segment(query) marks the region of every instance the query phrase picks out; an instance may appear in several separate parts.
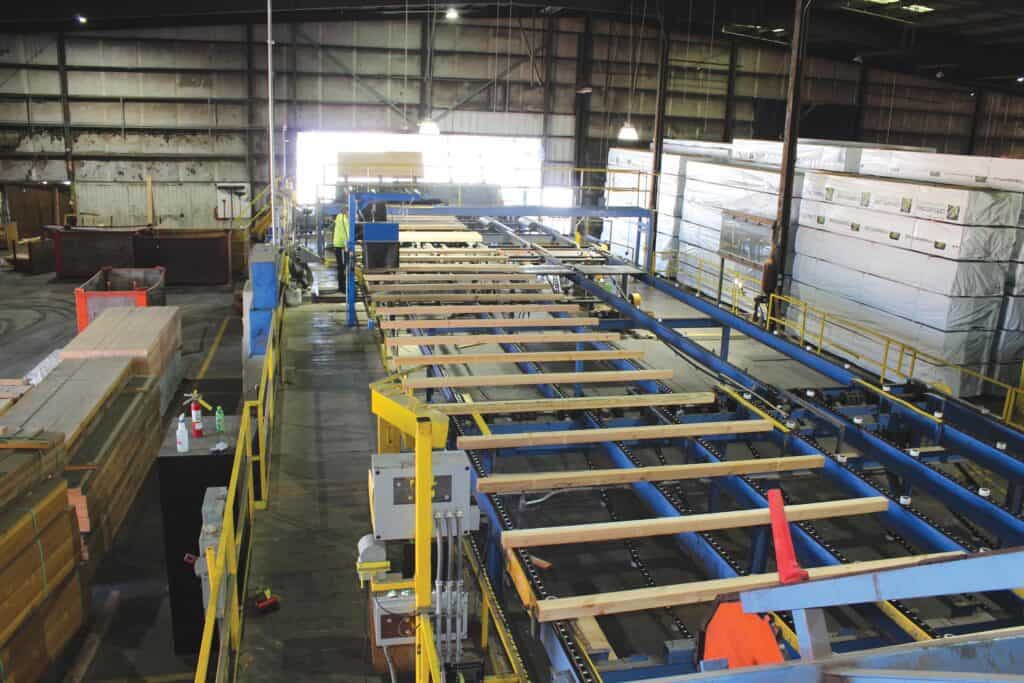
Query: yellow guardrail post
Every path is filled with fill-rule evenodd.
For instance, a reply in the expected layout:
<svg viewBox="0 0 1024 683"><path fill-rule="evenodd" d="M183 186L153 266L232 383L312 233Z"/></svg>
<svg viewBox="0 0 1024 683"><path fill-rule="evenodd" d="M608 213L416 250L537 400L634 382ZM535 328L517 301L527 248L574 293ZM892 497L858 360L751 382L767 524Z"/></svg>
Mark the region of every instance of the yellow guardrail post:
<svg viewBox="0 0 1024 683"><path fill-rule="evenodd" d="M417 621L416 679L418 683L426 683L431 680L440 681L436 645L433 641L429 611L431 606L431 556L433 480L432 467L432 423L428 417L418 417L416 426L414 466L415 516L414 551L414 590Z"/></svg>
<svg viewBox="0 0 1024 683"><path fill-rule="evenodd" d="M886 381L886 376L888 365L888 359L892 340L888 338L885 339L880 371L879 381L884 384Z"/></svg>

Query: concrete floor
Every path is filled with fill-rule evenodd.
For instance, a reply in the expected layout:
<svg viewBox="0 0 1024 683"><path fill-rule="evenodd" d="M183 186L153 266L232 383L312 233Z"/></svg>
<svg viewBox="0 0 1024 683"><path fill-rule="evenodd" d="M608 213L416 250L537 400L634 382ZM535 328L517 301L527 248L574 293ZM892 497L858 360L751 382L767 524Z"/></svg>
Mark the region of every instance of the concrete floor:
<svg viewBox="0 0 1024 683"><path fill-rule="evenodd" d="M98 571L92 587L93 615L97 616L110 590L118 590L121 599L84 680L109 682L192 680L195 658L176 656L171 649L170 622L157 476L155 467L148 477L111 550ZM21 377L53 351L67 344L76 334L74 290L78 283L55 281L52 274L30 276L0 270L0 377ZM241 325L232 288L169 288L167 304L182 307L184 377L181 392L198 384L194 380L206 364L200 390L208 397L216 396L228 412L237 404L241 388ZM61 680L79 653L92 624L68 648L49 675L48 680ZM222 326L225 330L213 354L209 352ZM171 407L165 421L179 410Z"/></svg>
<svg viewBox="0 0 1024 683"><path fill-rule="evenodd" d="M359 587L354 568L357 540L370 530L366 483L369 458L376 445L375 420L369 411L369 383L383 376L374 335L364 329L352 332L345 327L344 313L338 305L312 304L286 311L284 322L284 364L287 381L283 391L277 442L273 455L270 507L257 515L249 581L252 592L268 586L282 598L282 609L272 614L247 617L239 672L242 681L362 681L373 675L368 666L368 630L365 593Z"/></svg>

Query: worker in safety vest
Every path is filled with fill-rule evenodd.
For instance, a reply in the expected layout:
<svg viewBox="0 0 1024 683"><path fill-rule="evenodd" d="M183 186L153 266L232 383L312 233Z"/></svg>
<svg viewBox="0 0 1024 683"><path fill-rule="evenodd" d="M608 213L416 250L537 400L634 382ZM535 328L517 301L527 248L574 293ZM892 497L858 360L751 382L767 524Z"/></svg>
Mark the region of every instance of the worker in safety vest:
<svg viewBox="0 0 1024 683"><path fill-rule="evenodd" d="M333 242L333 246L337 262L338 292L346 293L347 283L346 275L347 253L349 237L349 221L347 213L343 211L338 213L334 225Z"/></svg>

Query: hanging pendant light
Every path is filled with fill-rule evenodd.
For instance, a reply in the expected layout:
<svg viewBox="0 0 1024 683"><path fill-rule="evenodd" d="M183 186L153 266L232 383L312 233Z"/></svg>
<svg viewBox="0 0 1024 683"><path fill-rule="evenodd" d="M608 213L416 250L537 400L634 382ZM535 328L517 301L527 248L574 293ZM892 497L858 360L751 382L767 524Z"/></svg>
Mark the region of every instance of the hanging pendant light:
<svg viewBox="0 0 1024 683"><path fill-rule="evenodd" d="M429 117L420 121L418 125L418 131L420 135L433 136L440 136L440 130L438 124Z"/></svg>
<svg viewBox="0 0 1024 683"><path fill-rule="evenodd" d="M628 119L620 129L618 133L618 139L624 141L635 142L639 140L639 135L637 129Z"/></svg>

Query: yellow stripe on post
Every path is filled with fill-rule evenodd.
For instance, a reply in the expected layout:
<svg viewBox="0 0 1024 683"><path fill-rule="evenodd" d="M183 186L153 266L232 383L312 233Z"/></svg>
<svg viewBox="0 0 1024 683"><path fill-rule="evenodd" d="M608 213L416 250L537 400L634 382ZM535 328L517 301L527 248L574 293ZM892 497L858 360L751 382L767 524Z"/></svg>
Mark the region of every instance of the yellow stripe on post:
<svg viewBox="0 0 1024 683"><path fill-rule="evenodd" d="M432 470L432 423L428 417L417 417L415 438L414 479L415 500L414 579L415 604L417 613L417 642L416 677L417 683L427 683L431 678L437 660L436 647L432 636L429 614L431 603L431 558L433 481Z"/></svg>

